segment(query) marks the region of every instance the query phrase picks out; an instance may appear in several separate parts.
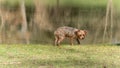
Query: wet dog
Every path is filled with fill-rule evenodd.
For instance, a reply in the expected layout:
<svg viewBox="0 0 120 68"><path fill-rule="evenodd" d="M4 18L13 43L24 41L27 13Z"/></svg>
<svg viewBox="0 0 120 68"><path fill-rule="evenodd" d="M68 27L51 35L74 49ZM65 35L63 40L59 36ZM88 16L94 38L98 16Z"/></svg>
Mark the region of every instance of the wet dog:
<svg viewBox="0 0 120 68"><path fill-rule="evenodd" d="M85 30L81 30L74 28L66 26L62 27L60 27L56 29L58 30L54 31L55 41L55 45L59 46L60 45L60 41L61 43L65 38L69 38L70 40L71 45L73 45L73 40L76 39L77 43L80 44L80 40L83 40L85 37L87 33L87 31Z"/></svg>

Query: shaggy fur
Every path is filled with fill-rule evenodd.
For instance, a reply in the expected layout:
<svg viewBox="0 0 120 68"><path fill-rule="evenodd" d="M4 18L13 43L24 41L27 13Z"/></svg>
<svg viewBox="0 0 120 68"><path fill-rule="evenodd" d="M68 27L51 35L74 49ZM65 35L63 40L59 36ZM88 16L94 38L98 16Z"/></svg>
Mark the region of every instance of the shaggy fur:
<svg viewBox="0 0 120 68"><path fill-rule="evenodd" d="M62 42L65 38L69 38L71 43L72 46L73 44L73 39L77 39L75 40L79 43L77 44L80 44L80 40L84 39L86 35L87 31L85 30L80 30L75 28L64 26L65 27L60 27L54 32L55 40L55 45L59 45L61 41Z"/></svg>

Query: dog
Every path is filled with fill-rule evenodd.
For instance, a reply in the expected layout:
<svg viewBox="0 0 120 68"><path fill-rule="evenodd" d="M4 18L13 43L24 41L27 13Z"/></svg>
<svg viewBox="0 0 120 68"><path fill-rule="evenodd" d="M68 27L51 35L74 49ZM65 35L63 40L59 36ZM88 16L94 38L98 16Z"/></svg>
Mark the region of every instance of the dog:
<svg viewBox="0 0 120 68"><path fill-rule="evenodd" d="M61 27L57 28L58 29L54 31L55 41L55 45L59 46L62 41L66 38L69 38L70 40L70 44L73 45L73 40L76 39L77 43L80 44L80 40L83 40L85 37L87 33L87 31L85 30L81 30L74 28L66 26Z"/></svg>

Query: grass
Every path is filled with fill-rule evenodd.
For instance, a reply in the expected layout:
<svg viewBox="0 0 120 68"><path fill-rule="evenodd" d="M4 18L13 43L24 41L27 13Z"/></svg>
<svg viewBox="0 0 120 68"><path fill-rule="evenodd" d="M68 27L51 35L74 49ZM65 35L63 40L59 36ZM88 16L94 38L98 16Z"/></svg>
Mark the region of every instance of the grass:
<svg viewBox="0 0 120 68"><path fill-rule="evenodd" d="M79 7L81 9L85 9L90 10L88 9L92 10L99 9L104 9L102 10L106 9L107 3L108 0L59 0L59 5L62 7L68 7L66 6L73 7ZM5 0L3 1L5 2L1 3L4 8L5 8L14 9L12 8L17 9L19 5L19 1L22 1L20 0ZM120 0L113 0L113 2L114 12L119 13L120 11L120 3L119 5L120 1ZM57 3L57 0L45 0L41 2L44 3L49 6L55 7ZM35 8L34 7L34 2L33 1L35 0L25 0L25 3L26 7L30 8L31 9Z"/></svg>
<svg viewBox="0 0 120 68"><path fill-rule="evenodd" d="M100 6L106 7L107 3L108 0L59 0L59 4L62 6L71 6L82 7L80 6L85 7L98 7L96 6L102 7ZM49 5L54 5L55 6L57 2L57 0L45 0L41 2L48 4ZM12 0L8 1L10 0L6 0L4 1L9 3L7 4L13 4L13 5L17 3L18 3L19 0ZM120 1L118 0L113 0L114 5L117 5L114 7L119 7L120 5L119 6ZM25 3L28 4L33 4L33 1L35 0L25 0ZM20 0L20 1L21 1L22 0Z"/></svg>
<svg viewBox="0 0 120 68"><path fill-rule="evenodd" d="M56 47L51 45L22 45L18 44L20 45L0 45L0 67L3 68L101 68L105 67L110 68L119 68L120 66L120 46L108 45L83 45L79 46L77 45L73 46L65 45L61 46L61 48Z"/></svg>
<svg viewBox="0 0 120 68"><path fill-rule="evenodd" d="M59 0L60 5L67 6L78 6L76 7L80 6L78 7L84 6L88 7L95 6L93 7L98 6L105 6L107 4L107 0L98 0L100 1L96 0ZM56 4L56 0L52 0L52 1L47 0L48 2L52 4Z"/></svg>
<svg viewBox="0 0 120 68"><path fill-rule="evenodd" d="M59 4L60 6L64 6L77 7L85 9L97 9L101 8L105 9L107 5L107 1L109 0L59 0ZM19 5L18 2L20 0L5 0L5 4L4 2L3 5L9 7L10 8L14 8ZM120 0L113 0L113 4L115 9L117 9L115 11L119 12L120 10L120 3L119 5L120 1ZM58 0L45 0L41 2L44 3L45 3L50 6L56 6L56 1ZM30 7L34 7L34 2L33 1L35 0L25 0L25 2L26 6Z"/></svg>

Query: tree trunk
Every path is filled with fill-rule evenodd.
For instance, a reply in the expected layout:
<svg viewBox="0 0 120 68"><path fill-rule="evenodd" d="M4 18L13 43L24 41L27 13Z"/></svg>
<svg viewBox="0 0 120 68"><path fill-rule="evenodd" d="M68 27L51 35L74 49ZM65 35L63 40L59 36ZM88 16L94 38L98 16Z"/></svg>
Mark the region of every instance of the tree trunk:
<svg viewBox="0 0 120 68"><path fill-rule="evenodd" d="M36 11L35 9L35 13L34 22L40 27L38 28L47 30L52 29L50 22L49 24L48 14L46 8L45 4L44 6L44 1L42 0L34 0ZM46 27L47 27L47 28L46 29Z"/></svg>
<svg viewBox="0 0 120 68"><path fill-rule="evenodd" d="M27 29L27 25L26 12L25 4L24 0L21 0L21 9L23 21L22 24L22 30L21 28L22 35L25 40L28 45L29 43L29 35Z"/></svg>
<svg viewBox="0 0 120 68"><path fill-rule="evenodd" d="M110 15L111 14L110 18L111 20L110 19L111 23L111 31L110 35L111 33L110 38L110 42L114 41L113 40L113 4L112 0L110 0L110 4L111 8L110 6L111 10L111 11Z"/></svg>
<svg viewBox="0 0 120 68"><path fill-rule="evenodd" d="M103 37L103 43L105 41L105 37L107 32L108 21L109 17L109 11L110 13L110 42L112 42L112 37L113 39L112 35L113 37L113 9L112 0L109 0L107 5L106 12L106 19L104 32Z"/></svg>
<svg viewBox="0 0 120 68"><path fill-rule="evenodd" d="M0 16L1 20L0 29L0 37L1 35L0 39L0 43L4 43L5 39L5 35L2 34L4 34L3 29L5 25L5 19L3 17L2 9L1 4L0 2ZM3 1L1 0L0 0L1 3Z"/></svg>
<svg viewBox="0 0 120 68"><path fill-rule="evenodd" d="M108 20L109 16L110 4L110 0L109 0L107 4L106 12L105 25L103 36L103 44L105 41L106 34L107 32Z"/></svg>

